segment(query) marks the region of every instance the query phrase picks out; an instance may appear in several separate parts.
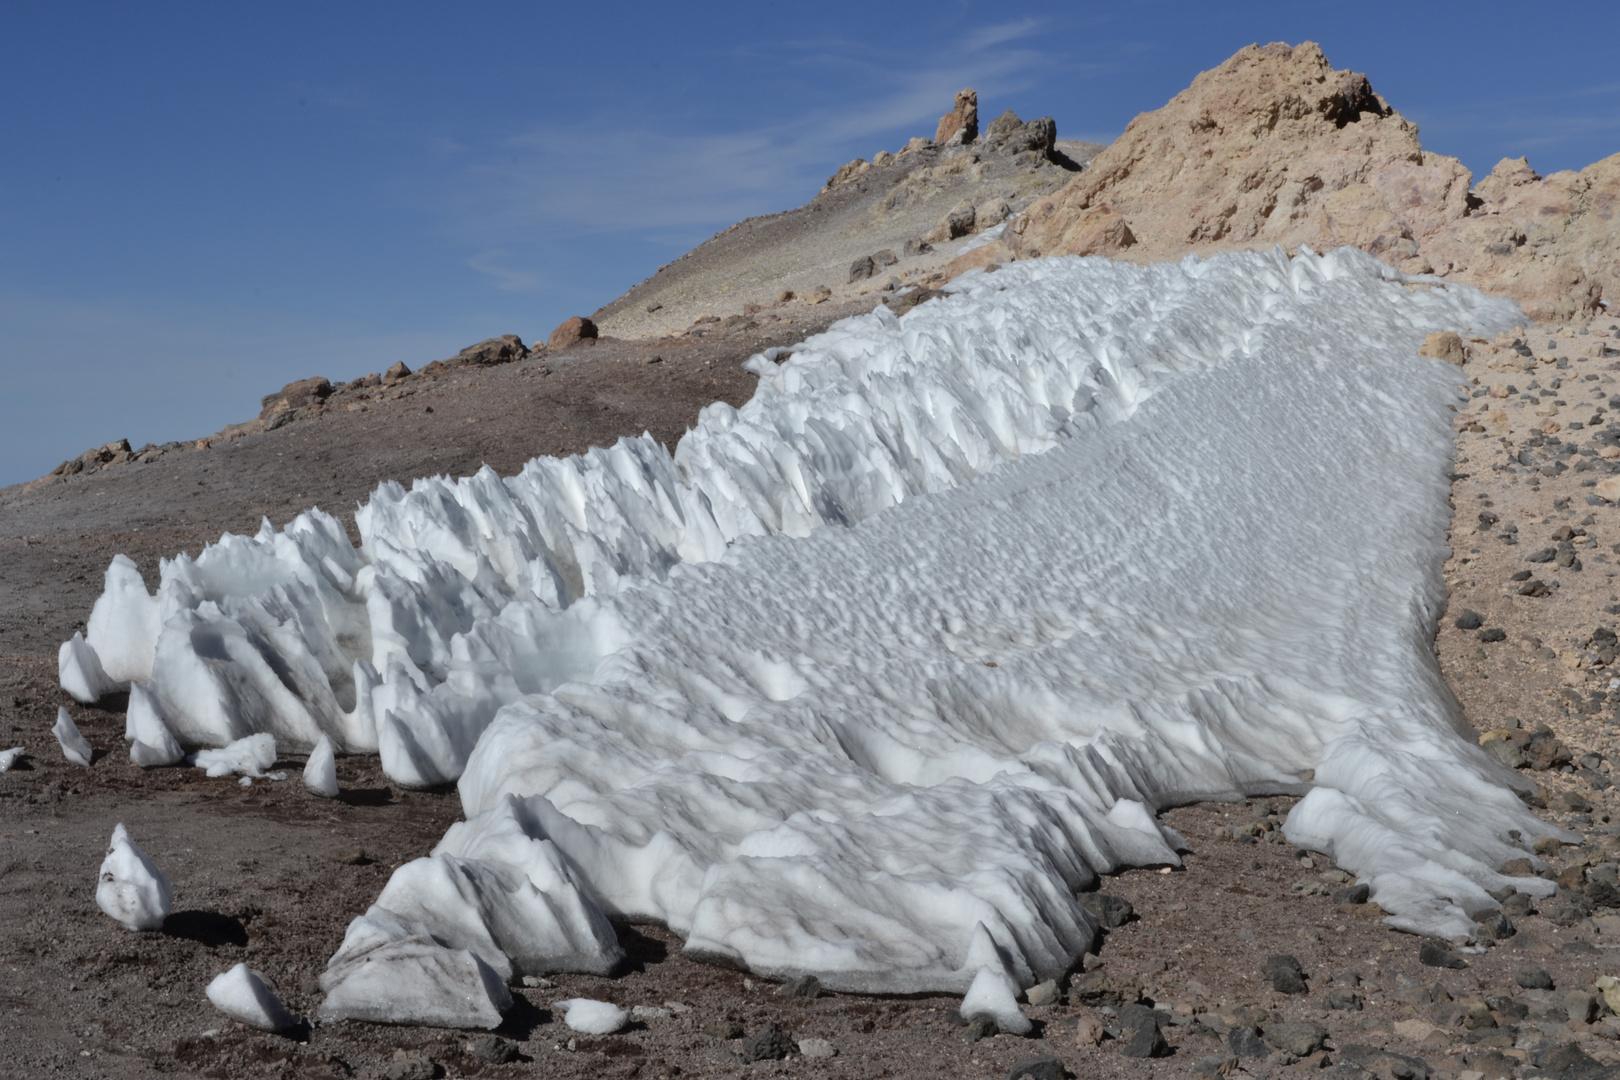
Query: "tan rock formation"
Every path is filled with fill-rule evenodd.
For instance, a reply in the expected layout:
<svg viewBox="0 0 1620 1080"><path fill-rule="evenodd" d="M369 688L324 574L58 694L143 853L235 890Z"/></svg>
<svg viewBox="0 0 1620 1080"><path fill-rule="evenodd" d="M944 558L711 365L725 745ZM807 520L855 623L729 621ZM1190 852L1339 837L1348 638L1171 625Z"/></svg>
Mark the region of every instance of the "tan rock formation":
<svg viewBox="0 0 1620 1080"><path fill-rule="evenodd" d="M1524 161L1504 162L1471 193L1472 175L1457 159L1423 151L1416 128L1375 93L1364 74L1333 70L1317 44L1248 46L1155 112L1142 114L1069 185L1012 221L1001 258L1044 254L1113 254L1144 261L1229 249L1357 246L1408 273L1435 273L1517 299L1534 320L1565 319L1593 312L1605 285L1620 297L1620 221L1620 154L1582 170L1539 179Z"/></svg>
<svg viewBox="0 0 1620 1080"><path fill-rule="evenodd" d="M972 88L966 88L956 95L953 109L941 118L936 129L935 142L942 145L955 141L965 143L974 141L978 135L977 94Z"/></svg>

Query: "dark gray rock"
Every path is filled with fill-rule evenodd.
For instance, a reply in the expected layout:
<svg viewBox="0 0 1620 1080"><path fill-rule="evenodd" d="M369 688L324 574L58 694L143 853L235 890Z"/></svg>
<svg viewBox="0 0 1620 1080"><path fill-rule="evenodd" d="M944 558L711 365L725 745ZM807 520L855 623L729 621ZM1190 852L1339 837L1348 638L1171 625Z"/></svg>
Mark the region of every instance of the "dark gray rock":
<svg viewBox="0 0 1620 1080"><path fill-rule="evenodd" d="M1553 547L1546 547L1535 551L1525 556L1525 561L1531 563L1542 564L1551 562L1557 557L1557 549Z"/></svg>
<svg viewBox="0 0 1620 1080"><path fill-rule="evenodd" d="M494 1035L482 1035L470 1039L466 1045L466 1051L468 1055L480 1061L492 1064L504 1064L517 1061L520 1055L518 1048L514 1043Z"/></svg>
<svg viewBox="0 0 1620 1080"><path fill-rule="evenodd" d="M1357 989L1347 986L1333 988L1329 991L1328 998L1329 1008L1335 1010L1360 1011L1363 1006L1363 1000Z"/></svg>
<svg viewBox="0 0 1620 1080"><path fill-rule="evenodd" d="M1228 1034L1228 1046L1232 1053L1241 1058L1264 1058L1269 1056L1270 1049L1254 1027L1233 1027Z"/></svg>
<svg viewBox="0 0 1620 1080"><path fill-rule="evenodd" d="M1322 1048L1328 1033L1326 1027L1311 1021L1289 1021L1268 1026L1263 1034L1264 1042L1297 1058L1302 1058Z"/></svg>
<svg viewBox="0 0 1620 1080"><path fill-rule="evenodd" d="M849 271L848 281L852 283L872 277L875 272L875 263L870 255L858 258L852 262Z"/></svg>
<svg viewBox="0 0 1620 1080"><path fill-rule="evenodd" d="M1238 1060L1236 1056L1231 1054L1216 1054L1199 1060L1193 1067L1194 1075L1203 1078L1213 1078L1230 1076L1238 1070Z"/></svg>
<svg viewBox="0 0 1620 1080"><path fill-rule="evenodd" d="M1370 898L1370 887L1364 883L1356 883L1332 892L1332 901L1337 904L1363 904L1368 902Z"/></svg>
<svg viewBox="0 0 1620 1080"><path fill-rule="evenodd" d="M881 267L891 266L898 262L898 258L891 249L883 249L874 253L871 257L875 265Z"/></svg>
<svg viewBox="0 0 1620 1080"><path fill-rule="evenodd" d="M1483 616L1478 612L1471 610L1464 610L1453 623L1457 629L1466 631L1479 629L1483 624Z"/></svg>
<svg viewBox="0 0 1620 1080"><path fill-rule="evenodd" d="M738 1055L745 1064L763 1060L780 1060L794 1052L796 1045L790 1033L773 1022L767 1022L760 1030L744 1038Z"/></svg>
<svg viewBox="0 0 1620 1080"><path fill-rule="evenodd" d="M1103 929L1113 929L1125 924L1134 916L1134 909L1131 903L1122 897L1101 893L1086 893L1080 895L1079 902L1097 921Z"/></svg>
<svg viewBox="0 0 1620 1080"><path fill-rule="evenodd" d="M907 257L930 253L934 250L932 245L922 239L913 239L905 241L902 250Z"/></svg>
<svg viewBox="0 0 1620 1080"><path fill-rule="evenodd" d="M818 978L812 975L806 975L785 982L776 991L777 995L786 997L812 999L819 997L823 991Z"/></svg>
<svg viewBox="0 0 1620 1080"><path fill-rule="evenodd" d="M528 350L518 335L509 334L484 340L466 348L448 362L454 365L490 365L507 363L523 359L527 356Z"/></svg>
<svg viewBox="0 0 1620 1080"><path fill-rule="evenodd" d="M1576 1078L1603 1073L1601 1064L1584 1052L1579 1045L1573 1042L1567 1042L1547 1051L1540 1065L1544 1074L1563 1077Z"/></svg>
<svg viewBox="0 0 1620 1080"><path fill-rule="evenodd" d="M1419 963L1425 966L1452 969L1463 969L1468 967L1467 962L1443 944L1431 940L1423 942L1419 951Z"/></svg>
<svg viewBox="0 0 1620 1080"><path fill-rule="evenodd" d="M1346 1062L1379 1076L1392 1077L1396 1080L1427 1080L1434 1073L1424 1058L1401 1054L1361 1044L1350 1044L1342 1047L1338 1052L1341 1061Z"/></svg>
<svg viewBox="0 0 1620 1080"><path fill-rule="evenodd" d="M1281 954L1269 956L1261 970L1270 977L1273 988L1276 992L1293 995L1309 993L1302 967L1293 955Z"/></svg>
<svg viewBox="0 0 1620 1080"><path fill-rule="evenodd" d="M1138 1028L1121 1049L1123 1055L1135 1058L1155 1058L1169 1056L1170 1048L1164 1039L1156 1023L1151 1023Z"/></svg>
<svg viewBox="0 0 1620 1080"><path fill-rule="evenodd" d="M992 1037L999 1033L999 1028L994 1019L981 1015L968 1020L963 1031L963 1039L969 1043L975 1043L983 1038Z"/></svg>
<svg viewBox="0 0 1620 1080"><path fill-rule="evenodd" d="M1488 643L1499 642L1505 640L1507 636L1504 629L1497 627L1493 627L1480 630L1477 636L1480 641Z"/></svg>
<svg viewBox="0 0 1620 1080"><path fill-rule="evenodd" d="M1060 1060L1055 1057L1043 1055L1020 1060L1011 1067L1007 1075L1008 1080L1065 1080L1066 1072Z"/></svg>
<svg viewBox="0 0 1620 1080"><path fill-rule="evenodd" d="M1516 927L1508 916L1500 911L1477 921L1476 935L1481 941L1488 942L1503 941L1514 936L1516 932Z"/></svg>

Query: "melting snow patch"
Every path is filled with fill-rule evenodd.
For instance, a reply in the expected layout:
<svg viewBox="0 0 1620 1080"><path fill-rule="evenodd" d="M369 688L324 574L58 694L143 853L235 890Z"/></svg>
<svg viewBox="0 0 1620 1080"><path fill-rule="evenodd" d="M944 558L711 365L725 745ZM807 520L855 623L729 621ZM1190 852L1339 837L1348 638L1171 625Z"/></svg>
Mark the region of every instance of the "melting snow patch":
<svg viewBox="0 0 1620 1080"><path fill-rule="evenodd" d="M660 919L686 938L687 951L777 978L811 973L832 990L968 992L988 977L1004 992L1075 961L1096 931L1074 892L1122 865L1176 865L1180 841L1154 815L1180 801L1310 790L1285 827L1368 882L1397 925L1447 937L1470 932L1522 836L1551 834L1513 794L1521 781L1473 746L1429 649L1443 596L1456 369L1414 355L1430 330L1493 332L1523 320L1516 307L1455 285L1418 290L1362 252L1243 254L1143 267L1092 259L1032 260L958 282L951 296L897 318L881 307L802 344L787 362L749 361L761 384L745 407L710 406L671 455L646 437L569 459L535 459L519 474L383 485L357 516L361 547L318 510L164 564L156 596L116 560L87 635L62 646L63 686L134 681L185 744L219 745L261 730L290 746L377 752L394 782L424 786L457 779L467 816L430 858L407 865L351 931L328 974L350 1002L398 991L404 1003L565 958L587 971L616 962L608 917ZM386 961L407 978L361 973Z"/></svg>
<svg viewBox="0 0 1620 1080"><path fill-rule="evenodd" d="M59 706L56 722L52 729L52 734L56 737L66 759L73 763L83 766L90 766L93 759L93 749L77 728L66 708Z"/></svg>
<svg viewBox="0 0 1620 1080"><path fill-rule="evenodd" d="M287 1010L258 973L250 970L244 962L217 976L210 982L205 991L208 1000L218 1009L234 1019L259 1030L274 1032L297 1026L300 1020Z"/></svg>
<svg viewBox="0 0 1620 1080"><path fill-rule="evenodd" d="M364 918L352 922L339 953L330 961L320 980L325 996L317 1015L324 1020L342 1019L461 1028L495 1029L513 1000L503 980L472 951L445 948L418 927L407 927L393 921Z"/></svg>
<svg viewBox="0 0 1620 1080"><path fill-rule="evenodd" d="M571 1029L580 1033L597 1035L611 1034L620 1030L627 1022L629 1017L626 1011L612 1003L582 998L577 998L554 1002L553 1009L562 1011L565 1024Z"/></svg>
<svg viewBox="0 0 1620 1080"><path fill-rule="evenodd" d="M276 759L276 746L274 737L265 732L235 740L222 749L198 751L193 757L196 767L205 769L208 776L219 777L240 774L246 777L262 777Z"/></svg>
<svg viewBox="0 0 1620 1080"><path fill-rule="evenodd" d="M131 931L160 930L172 906L172 892L169 880L131 839L124 825L120 822L114 829L106 857L101 865L95 899L103 912Z"/></svg>

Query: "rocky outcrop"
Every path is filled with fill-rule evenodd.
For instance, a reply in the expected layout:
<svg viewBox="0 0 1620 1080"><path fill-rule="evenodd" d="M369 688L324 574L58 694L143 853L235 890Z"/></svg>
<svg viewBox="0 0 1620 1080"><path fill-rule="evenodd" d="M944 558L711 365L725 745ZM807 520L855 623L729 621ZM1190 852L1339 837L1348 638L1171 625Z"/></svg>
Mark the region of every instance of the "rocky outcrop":
<svg viewBox="0 0 1620 1080"><path fill-rule="evenodd" d="M508 334L483 340L460 351L457 356L448 361L451 366L486 365L506 363L524 359L528 355L528 350L518 335Z"/></svg>
<svg viewBox="0 0 1620 1080"><path fill-rule="evenodd" d="M549 348L565 348L582 344L594 343L598 336L598 328L590 318L575 316L566 320L555 329L549 336L545 345Z"/></svg>
<svg viewBox="0 0 1620 1080"><path fill-rule="evenodd" d="M1375 92L1364 74L1334 70L1316 44L1250 46L1196 80L1162 109L1137 116L1121 137L1061 190L1012 221L1001 258L1065 254L1110 254L1143 261L1177 258L1189 252L1308 245L1320 251L1346 244L1364 249L1407 273L1434 273L1516 299L1533 319L1566 319L1593 312L1605 285L1620 295L1616 204L1620 189L1620 154L1577 172L1538 178L1523 160L1502 163L1472 191L1472 175L1457 159L1424 151L1416 128Z"/></svg>
<svg viewBox="0 0 1620 1080"><path fill-rule="evenodd" d="M972 143L978 136L977 93L971 88L966 88L955 96L953 108L940 119L935 134L935 144Z"/></svg>

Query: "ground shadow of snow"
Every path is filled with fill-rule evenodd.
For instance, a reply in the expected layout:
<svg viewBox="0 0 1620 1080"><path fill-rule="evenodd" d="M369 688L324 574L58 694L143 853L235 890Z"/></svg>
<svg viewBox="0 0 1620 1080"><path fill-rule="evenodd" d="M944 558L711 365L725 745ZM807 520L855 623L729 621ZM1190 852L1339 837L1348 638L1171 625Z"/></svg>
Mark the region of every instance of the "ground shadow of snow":
<svg viewBox="0 0 1620 1080"><path fill-rule="evenodd" d="M249 941L245 926L238 918L208 911L188 910L171 913L164 922L163 933L167 936L195 941L210 948L226 945L245 947Z"/></svg>

